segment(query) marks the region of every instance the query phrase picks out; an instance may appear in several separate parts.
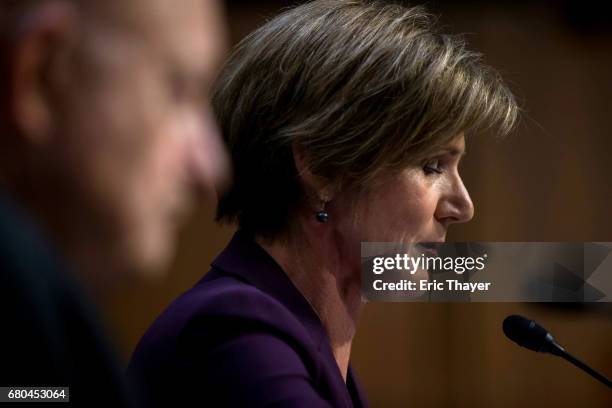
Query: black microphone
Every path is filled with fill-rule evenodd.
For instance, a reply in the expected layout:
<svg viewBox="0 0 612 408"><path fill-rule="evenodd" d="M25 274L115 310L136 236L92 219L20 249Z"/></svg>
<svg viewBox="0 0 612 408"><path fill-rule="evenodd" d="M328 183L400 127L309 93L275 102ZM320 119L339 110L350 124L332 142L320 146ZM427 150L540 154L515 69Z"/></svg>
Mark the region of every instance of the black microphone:
<svg viewBox="0 0 612 408"><path fill-rule="evenodd" d="M567 352L554 338L547 330L534 321L518 315L511 315L506 317L503 323L503 332L509 339L521 346L537 352L549 353L563 358L589 374L604 384L609 388L612 388L612 382L607 378Z"/></svg>

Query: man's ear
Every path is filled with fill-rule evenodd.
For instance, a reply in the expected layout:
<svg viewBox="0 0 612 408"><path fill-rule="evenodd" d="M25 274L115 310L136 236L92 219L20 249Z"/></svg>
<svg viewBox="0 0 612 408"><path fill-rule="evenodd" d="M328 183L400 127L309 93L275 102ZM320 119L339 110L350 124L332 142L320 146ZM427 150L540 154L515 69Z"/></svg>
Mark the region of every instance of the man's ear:
<svg viewBox="0 0 612 408"><path fill-rule="evenodd" d="M76 20L76 7L67 1L44 1L28 10L16 27L12 48L11 73L12 81L10 105L12 109L14 122L18 134L25 138L24 143L43 144L49 141L54 129L54 104L59 93L66 89L69 80L66 66L70 52L76 38L75 26Z"/></svg>
<svg viewBox="0 0 612 408"><path fill-rule="evenodd" d="M298 175L306 190L314 196L313 199L318 200L322 200L327 202L332 200L335 193L335 189L333 184L325 178L312 173L307 163L307 159L303 149L296 143L292 143L292 149L293 155ZM316 201L315 205L320 205Z"/></svg>

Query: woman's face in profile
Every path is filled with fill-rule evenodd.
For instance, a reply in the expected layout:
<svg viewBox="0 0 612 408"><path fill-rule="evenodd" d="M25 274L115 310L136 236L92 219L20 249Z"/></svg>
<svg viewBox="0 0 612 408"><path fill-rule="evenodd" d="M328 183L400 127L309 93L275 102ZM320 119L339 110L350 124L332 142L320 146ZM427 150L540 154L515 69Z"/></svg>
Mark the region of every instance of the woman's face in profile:
<svg viewBox="0 0 612 408"><path fill-rule="evenodd" d="M465 151L465 141L462 133L446 146L428 156L427 161L421 165L409 167L372 187L368 193L360 197L352 213L356 216L339 219L337 225L339 236L344 237L344 250L351 252L360 247L360 242L388 242L403 243L426 242L440 242L445 240L448 227L452 224L466 222L472 218L474 211L472 202L460 176L458 166L461 158ZM340 214L348 214L352 212L348 209L335 211ZM355 257L344 253L355 260L360 256Z"/></svg>

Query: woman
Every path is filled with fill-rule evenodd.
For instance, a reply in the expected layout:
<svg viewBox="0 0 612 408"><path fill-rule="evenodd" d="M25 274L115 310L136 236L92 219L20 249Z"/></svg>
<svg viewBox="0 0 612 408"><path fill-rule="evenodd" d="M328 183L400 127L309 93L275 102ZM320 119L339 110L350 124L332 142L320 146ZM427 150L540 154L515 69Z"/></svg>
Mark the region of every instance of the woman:
<svg viewBox="0 0 612 408"><path fill-rule="evenodd" d="M235 183L218 205L218 220L238 223L239 230L229 245L213 263L211 271L194 287L181 296L156 321L137 346L130 370L141 378L152 403L161 405L186 396L216 403L212 406L256 406L339 407L367 405L349 364L351 345L362 306L360 287L360 241L418 242L443 241L450 224L469 221L473 214L473 205L458 173L458 163L465 150L464 135L484 130L507 134L518 116L513 96L495 72L481 63L477 54L466 50L460 39L436 32L431 17L423 9L361 1L318 0L296 7L270 21L241 42L228 60L215 89L214 106L233 159Z"/></svg>

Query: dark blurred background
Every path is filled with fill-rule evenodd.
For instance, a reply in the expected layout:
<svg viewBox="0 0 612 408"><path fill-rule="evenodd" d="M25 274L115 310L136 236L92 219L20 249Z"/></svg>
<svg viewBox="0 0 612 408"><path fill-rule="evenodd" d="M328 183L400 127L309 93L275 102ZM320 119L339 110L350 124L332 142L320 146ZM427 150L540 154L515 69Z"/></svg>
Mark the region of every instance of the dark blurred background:
<svg viewBox="0 0 612 408"><path fill-rule="evenodd" d="M518 130L509 138L499 140L476 137L468 139L468 156L463 160L463 177L475 203L476 215L471 223L450 228L449 241L612 241L612 19L605 2L569 1L501 1L484 3L473 1L434 1L425 3L451 33L465 33L471 48L483 52L487 62L497 68L513 88L524 111ZM486 303L454 304L379 303L367 305L353 347L353 360L373 407L514 407L518 406L583 407L612 407L612 392L560 359L523 350L503 338L501 323L506 314L517 313L532 317L548 328L567 349L612 377L612 304L595 305ZM212 206L201 207L182 234L180 249L170 274L160 281L127 288L107 300L105 312L126 362L141 334L170 301L193 284L208 270L211 259L224 247L233 231L214 224ZM267 19L296 2L280 1L226 1L231 41L235 43Z"/></svg>

